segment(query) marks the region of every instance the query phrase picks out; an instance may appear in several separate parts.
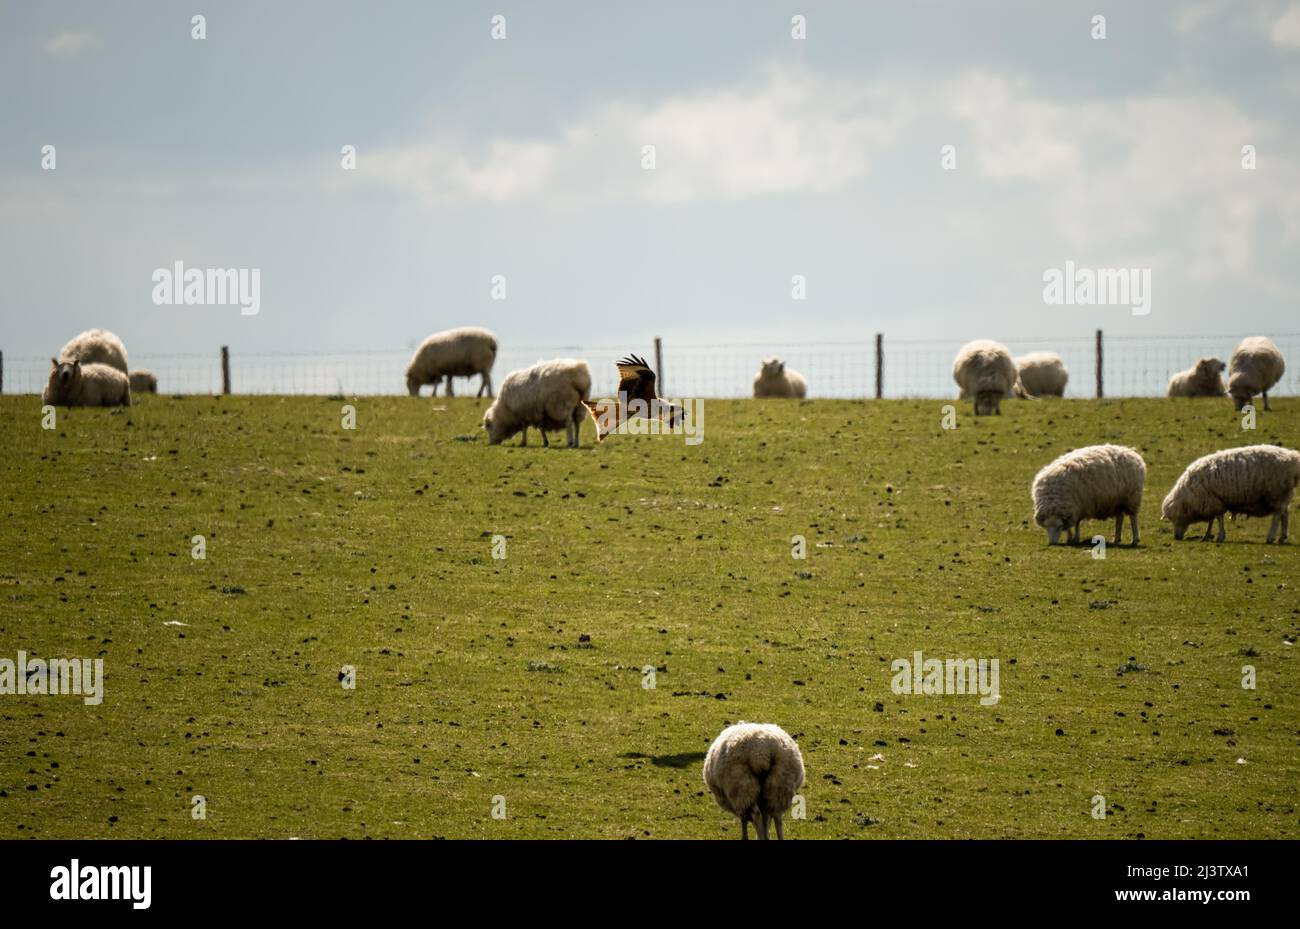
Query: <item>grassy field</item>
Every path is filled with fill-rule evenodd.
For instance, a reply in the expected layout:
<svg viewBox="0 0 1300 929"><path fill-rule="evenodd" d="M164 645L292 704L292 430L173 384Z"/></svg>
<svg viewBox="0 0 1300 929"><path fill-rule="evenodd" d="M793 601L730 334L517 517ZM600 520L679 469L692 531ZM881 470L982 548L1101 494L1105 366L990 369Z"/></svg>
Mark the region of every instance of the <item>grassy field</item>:
<svg viewBox="0 0 1300 929"><path fill-rule="evenodd" d="M1283 837L1297 834L1300 775L1300 546L1264 546L1267 520L1230 522L1228 543L1177 542L1158 519L1160 499L1192 458L1219 448L1261 442L1300 446L1300 400L1281 399L1246 433L1227 401L1006 402L1003 417L975 420L962 405L957 430L940 429L941 401L709 401L703 445L688 448L680 437L613 437L597 448L588 423L580 450L486 446L477 425L487 401L362 397L354 432L341 429L341 401L322 398L148 397L129 410L60 410L57 429L42 431L35 397L1 397L0 657L103 657L107 683L100 707L73 696L0 696L0 837L736 837L739 826L703 791L702 752L729 720L776 721L797 737L807 763L806 820L787 822L787 837ZM1140 548L1049 547L1032 520L1027 488L1037 468L1068 448L1105 441L1135 445L1149 463ZM1002 702L986 708L973 696L895 696L890 662L920 649L927 657L999 658ZM790 557L795 534L807 536L807 560ZM1257 667L1258 689L1240 686L1245 664ZM206 797L207 819L191 818L192 796ZM191 558L192 536L205 536L207 559ZM492 558L493 535L507 537L505 560ZM339 683L342 666L356 667L355 690ZM1106 818L1091 817L1093 795L1105 796ZM492 818L494 796L504 797L506 819Z"/></svg>

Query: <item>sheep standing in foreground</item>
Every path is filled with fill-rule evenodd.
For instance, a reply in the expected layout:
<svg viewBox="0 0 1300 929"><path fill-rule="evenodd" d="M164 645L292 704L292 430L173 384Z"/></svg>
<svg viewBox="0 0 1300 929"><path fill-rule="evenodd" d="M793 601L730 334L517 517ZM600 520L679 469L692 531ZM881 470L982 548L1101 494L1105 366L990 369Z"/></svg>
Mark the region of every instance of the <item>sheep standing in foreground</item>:
<svg viewBox="0 0 1300 929"><path fill-rule="evenodd" d="M1231 357L1229 369L1228 392L1233 398L1235 408L1239 411L1257 394L1263 394L1265 411L1270 411L1268 392L1282 377L1285 372L1285 365L1283 357L1275 344L1266 337L1257 336L1243 339Z"/></svg>
<svg viewBox="0 0 1300 929"><path fill-rule="evenodd" d="M954 361L953 376L964 397L974 397L974 411L977 416L995 414L1000 415L1000 400L1010 394L1024 397L1025 391L1020 383L1016 365L1005 345L989 340L977 340L966 344L959 351Z"/></svg>
<svg viewBox="0 0 1300 929"><path fill-rule="evenodd" d="M802 399L806 397L807 385L805 377L792 369L787 369L783 360L774 357L762 360L760 369L753 382L753 398L791 398Z"/></svg>
<svg viewBox="0 0 1300 929"><path fill-rule="evenodd" d="M1215 518L1219 522L1218 543L1226 540L1224 513L1273 517L1265 543L1272 543L1280 527L1279 543L1288 541L1289 509L1300 480L1300 452L1269 445L1255 445L1216 452L1196 460L1182 474L1162 503L1162 519L1173 521L1175 539L1182 540L1189 525L1204 520L1208 523L1203 540L1209 540Z"/></svg>
<svg viewBox="0 0 1300 929"><path fill-rule="evenodd" d="M78 360L85 364L105 364L127 374L128 369L126 348L120 338L113 333L102 329L94 329L83 332L71 340L60 350L59 359L65 361Z"/></svg>
<svg viewBox="0 0 1300 929"><path fill-rule="evenodd" d="M1016 358L1015 362L1023 391L1035 397L1063 397L1068 378L1068 370L1061 356L1055 352L1037 351Z"/></svg>
<svg viewBox="0 0 1300 929"><path fill-rule="evenodd" d="M545 432L565 429L567 447L578 448L580 425L588 414L584 401L589 399L591 376L586 360L558 359L539 362L531 367L513 372L507 376L496 399L484 414L483 422L490 444L496 445L522 431L521 446L526 446L527 427L534 426L541 430L544 446L550 446Z"/></svg>
<svg viewBox="0 0 1300 929"><path fill-rule="evenodd" d="M1222 375L1225 365L1220 359L1209 357L1201 357L1194 367L1174 374L1168 382L1167 397L1220 397L1225 396L1226 390Z"/></svg>
<svg viewBox="0 0 1300 929"><path fill-rule="evenodd" d="M797 744L789 734L777 725L741 722L724 729L711 745L704 760L703 777L720 808L740 818L743 839L748 840L748 822L754 822L758 839L769 839L768 826L774 819L777 840L783 840L782 816L789 809L804 780L803 758Z"/></svg>
<svg viewBox="0 0 1300 929"><path fill-rule="evenodd" d="M1068 530L1068 542L1079 542L1079 523L1085 519L1116 519L1114 544L1120 545L1124 514L1130 517L1133 546L1140 542L1138 518L1144 487L1146 468L1144 460L1134 449L1115 445L1098 445L1081 448L1064 454L1040 470L1034 479L1031 490L1035 522L1047 531L1049 544L1057 544L1062 529Z"/></svg>
<svg viewBox="0 0 1300 929"><path fill-rule="evenodd" d="M146 369L138 369L130 372L128 376L132 392L137 394L144 393L157 393L157 378L152 372Z"/></svg>
<svg viewBox="0 0 1300 929"><path fill-rule="evenodd" d="M47 405L80 406L105 406L130 405L131 401L129 380L126 374L109 365L96 363L84 364L76 358L70 360L51 359L52 365L47 383L42 393L42 403Z"/></svg>
<svg viewBox="0 0 1300 929"><path fill-rule="evenodd" d="M452 379L456 376L470 377L476 374L481 376L480 388L476 396L493 396L491 370L495 361L498 343L494 334L486 329L475 327L465 327L439 332L429 336L416 350L406 370L406 383L410 396L418 396L420 387L426 384L433 384L433 396L437 395L438 383L446 377L447 396L454 396Z"/></svg>

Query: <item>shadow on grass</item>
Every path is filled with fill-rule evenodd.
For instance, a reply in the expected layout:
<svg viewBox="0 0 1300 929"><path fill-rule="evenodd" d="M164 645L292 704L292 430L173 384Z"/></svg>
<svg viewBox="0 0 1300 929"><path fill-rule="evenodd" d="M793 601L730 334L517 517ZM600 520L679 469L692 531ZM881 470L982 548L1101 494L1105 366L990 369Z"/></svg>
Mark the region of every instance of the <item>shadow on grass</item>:
<svg viewBox="0 0 1300 929"><path fill-rule="evenodd" d="M649 759L654 766L681 769L703 761L705 757L705 752L689 752L670 755L653 756L637 752L628 752L618 757L629 759Z"/></svg>

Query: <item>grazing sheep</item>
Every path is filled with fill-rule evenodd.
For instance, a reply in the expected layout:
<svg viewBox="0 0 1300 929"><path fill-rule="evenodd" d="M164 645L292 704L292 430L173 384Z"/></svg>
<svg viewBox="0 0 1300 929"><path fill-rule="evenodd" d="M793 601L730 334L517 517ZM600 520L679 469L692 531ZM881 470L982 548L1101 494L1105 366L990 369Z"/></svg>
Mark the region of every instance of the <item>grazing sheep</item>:
<svg viewBox="0 0 1300 929"><path fill-rule="evenodd" d="M1025 391L1019 380L1016 364L1005 346L990 340L977 340L966 344L959 351L954 361L953 377L964 397L974 397L974 411L977 416L995 414L1000 415L1000 400L1007 395L1025 396Z"/></svg>
<svg viewBox="0 0 1300 929"><path fill-rule="evenodd" d="M85 364L106 364L127 375L128 369L126 348L120 338L113 333L102 329L92 329L84 332L73 338L61 349L59 359L69 361L78 360Z"/></svg>
<svg viewBox="0 0 1300 929"><path fill-rule="evenodd" d="M704 760L703 778L720 808L740 818L743 839L748 840L748 822L754 822L758 839L768 840L768 825L774 820L778 841L783 839L782 817L792 804L794 796L805 780L802 755L795 740L778 725L740 722L724 729L711 745Z"/></svg>
<svg viewBox="0 0 1300 929"><path fill-rule="evenodd" d="M103 406L130 405L131 401L129 380L126 374L109 365L97 363L84 364L78 359L67 360L50 359L52 364L47 384L42 393L42 403L47 405L80 406Z"/></svg>
<svg viewBox="0 0 1300 929"><path fill-rule="evenodd" d="M1269 445L1255 445L1219 451L1198 459L1189 465L1163 501L1162 519L1173 521L1175 539L1182 540L1189 525L1204 520L1209 522L1203 540L1209 540L1215 518L1219 522L1218 543L1226 540L1224 513L1273 517L1265 542L1272 543L1280 527L1279 543L1288 541L1289 509L1300 478L1300 452Z"/></svg>
<svg viewBox="0 0 1300 929"><path fill-rule="evenodd" d="M533 426L541 429L544 446L549 446L546 431L565 429L567 447L578 448L581 421L588 415L583 401L589 399L591 376L586 360L558 359L539 362L531 367L513 372L507 376L496 399L484 414L483 425L491 444L496 445L522 431L521 446L526 446L527 427Z"/></svg>
<svg viewBox="0 0 1300 929"><path fill-rule="evenodd" d="M433 396L437 395L438 384L442 378L446 378L447 396L454 396L452 380L455 376L471 377L476 374L481 376L480 388L476 396L492 396L491 370L495 361L498 344L495 335L486 329L475 327L465 327L438 332L428 337L416 350L406 371L406 382L410 396L418 396L420 387L426 384L433 384Z"/></svg>
<svg viewBox="0 0 1300 929"><path fill-rule="evenodd" d="M792 369L787 369L783 360L774 357L762 360L760 369L753 382L753 398L793 398L802 399L806 397L807 386L805 377Z"/></svg>
<svg viewBox="0 0 1300 929"><path fill-rule="evenodd" d="M131 389L133 393L157 393L157 378L152 372L146 369L137 369L128 374Z"/></svg>
<svg viewBox="0 0 1300 929"><path fill-rule="evenodd" d="M1226 392L1222 374L1226 366L1220 359L1209 357L1203 357L1191 368L1174 374L1169 381L1167 393L1168 397L1223 397Z"/></svg>
<svg viewBox="0 0 1300 929"><path fill-rule="evenodd" d="M1061 356L1055 352L1037 351L1016 358L1015 362L1023 391L1035 397L1063 397L1068 378L1068 370Z"/></svg>
<svg viewBox="0 0 1300 929"><path fill-rule="evenodd" d="M1057 544L1062 529L1068 529L1068 542L1079 542L1079 523L1085 519L1116 519L1114 545L1121 542L1124 514L1129 515L1134 547L1140 542L1138 522L1146 471L1145 462L1135 449L1113 445L1097 445L1077 449L1060 456L1037 473L1031 488L1035 522L1047 531L1049 544Z"/></svg>
<svg viewBox="0 0 1300 929"><path fill-rule="evenodd" d="M1266 337L1257 336L1243 339L1231 357L1229 370L1228 393L1232 396L1235 407L1239 412L1256 394L1263 394L1265 411L1271 411L1267 392L1279 382L1285 372L1284 360L1276 345Z"/></svg>

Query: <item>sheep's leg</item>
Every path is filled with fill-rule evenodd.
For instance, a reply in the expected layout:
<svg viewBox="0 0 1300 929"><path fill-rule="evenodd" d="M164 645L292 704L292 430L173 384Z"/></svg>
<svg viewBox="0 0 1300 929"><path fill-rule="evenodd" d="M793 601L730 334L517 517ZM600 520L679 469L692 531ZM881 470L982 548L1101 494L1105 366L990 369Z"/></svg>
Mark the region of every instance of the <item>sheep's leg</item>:
<svg viewBox="0 0 1300 929"><path fill-rule="evenodd" d="M1276 531L1278 529L1280 521L1279 513L1273 512L1269 529L1266 538L1266 544L1272 544L1274 540Z"/></svg>
<svg viewBox="0 0 1300 929"><path fill-rule="evenodd" d="M1129 515L1131 524L1132 544L1134 546L1138 546L1140 539L1138 524L1138 517L1136 512L1131 512Z"/></svg>
<svg viewBox="0 0 1300 929"><path fill-rule="evenodd" d="M454 397L453 386L453 375L447 375L446 379L447 397Z"/></svg>
<svg viewBox="0 0 1300 929"><path fill-rule="evenodd" d="M768 819L767 814L760 810L758 814L759 819L756 828L757 838L760 840L769 840Z"/></svg>
<svg viewBox="0 0 1300 929"><path fill-rule="evenodd" d="M1268 393L1265 390L1262 395L1264 402L1264 411L1271 411L1271 407L1269 403Z"/></svg>
<svg viewBox="0 0 1300 929"><path fill-rule="evenodd" d="M747 841L749 839L748 832L748 820L742 817L740 821L743 841Z"/></svg>
<svg viewBox="0 0 1300 929"><path fill-rule="evenodd" d="M1280 535L1278 539L1279 544L1287 542L1289 533L1289 510L1285 508L1281 511L1280 518Z"/></svg>
<svg viewBox="0 0 1300 929"><path fill-rule="evenodd" d="M549 443L546 430L544 429L540 429L543 441L544 448L549 448Z"/></svg>
<svg viewBox="0 0 1300 929"><path fill-rule="evenodd" d="M1114 542L1115 546L1121 543L1124 514L1122 512L1116 515L1116 522Z"/></svg>
<svg viewBox="0 0 1300 929"><path fill-rule="evenodd" d="M1208 520L1206 532L1202 538L1202 541L1209 541L1212 535L1214 524L1214 518L1212 517Z"/></svg>
<svg viewBox="0 0 1300 929"><path fill-rule="evenodd" d="M520 447L525 447L527 444L527 427L525 426L522 431L521 436L521 440Z"/></svg>
<svg viewBox="0 0 1300 929"><path fill-rule="evenodd" d="M436 398L438 394L439 381L435 379L432 383L432 392L431 396Z"/></svg>
<svg viewBox="0 0 1300 929"><path fill-rule="evenodd" d="M778 814L775 818L775 828L777 840L784 840L783 832L782 817Z"/></svg>
<svg viewBox="0 0 1300 929"><path fill-rule="evenodd" d="M486 371L482 376L486 386L487 398L493 398L493 389L491 379L489 374Z"/></svg>
<svg viewBox="0 0 1300 929"><path fill-rule="evenodd" d="M1225 518L1223 513L1218 516L1219 530L1216 541L1219 543L1225 542L1226 538Z"/></svg>

